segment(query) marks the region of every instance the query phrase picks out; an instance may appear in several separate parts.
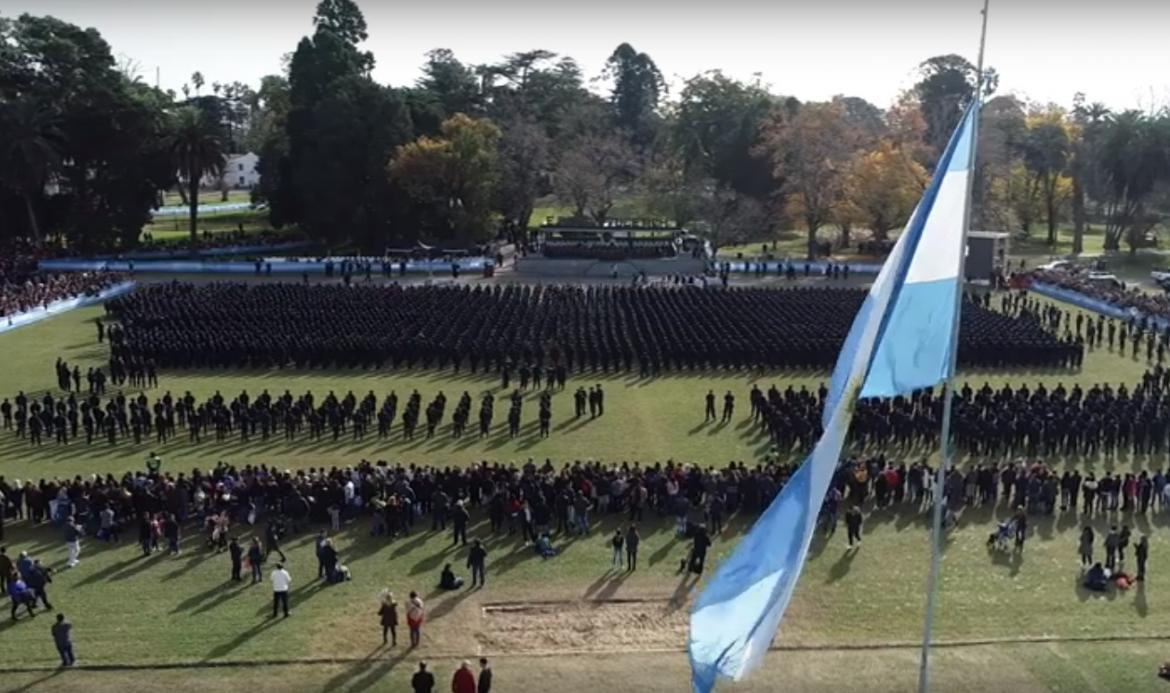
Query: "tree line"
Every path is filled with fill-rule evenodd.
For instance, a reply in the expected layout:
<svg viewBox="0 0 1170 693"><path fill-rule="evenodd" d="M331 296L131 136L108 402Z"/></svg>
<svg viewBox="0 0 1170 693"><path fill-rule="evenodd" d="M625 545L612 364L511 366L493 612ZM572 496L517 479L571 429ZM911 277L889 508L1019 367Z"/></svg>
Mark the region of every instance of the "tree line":
<svg viewBox="0 0 1170 693"><path fill-rule="evenodd" d="M100 34L47 17L0 18L0 238L53 239L83 249L133 247L164 190L177 188L190 206L190 231L194 237L201 179L222 177L225 154L255 151L261 182L252 193L276 228L291 226L329 246L351 245L373 251L417 242L467 246L501 234L520 239L532 224L536 201L551 195L574 215L599 223L630 206L705 233L716 246L766 239L779 230L803 229L810 255L867 240L879 249L906 222L929 179L928 173L975 92L979 77L971 63L957 55L935 56L917 67L917 81L885 110L854 96L809 103L714 71L693 76L673 95L652 57L625 43L614 49L594 90L574 59L546 50L519 51L491 64L467 65L448 49L429 51L416 85L395 88L374 82L365 20L353 0L321 0L308 33L290 54L283 74L266 76L255 89L239 83L206 85L198 71L177 95L145 85L127 65L118 65ZM985 228L1039 233L1055 245L1062 223L1072 221L1076 251L1093 223L1103 228L1107 248L1139 245L1160 218L1170 180L1170 116L1165 112L1112 112L1079 96L1069 109L994 95L999 75L988 69L975 184L975 223Z"/></svg>

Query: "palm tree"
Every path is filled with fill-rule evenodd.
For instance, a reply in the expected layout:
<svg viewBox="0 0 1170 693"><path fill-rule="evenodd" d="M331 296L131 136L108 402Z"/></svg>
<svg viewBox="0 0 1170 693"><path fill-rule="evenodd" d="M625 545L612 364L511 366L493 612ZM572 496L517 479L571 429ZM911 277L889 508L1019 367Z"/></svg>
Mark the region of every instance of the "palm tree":
<svg viewBox="0 0 1170 693"><path fill-rule="evenodd" d="M31 240L39 247L43 241L36 215L34 199L41 195L48 180L61 163L65 137L57 127L58 119L56 112L30 100L16 100L4 106L0 114L0 130L3 134L0 140L0 176L7 185L20 194L25 203Z"/></svg>
<svg viewBox="0 0 1170 693"><path fill-rule="evenodd" d="M203 176L207 174L217 175L222 172L225 162L222 143L213 126L207 120L202 111L194 107L185 107L176 112L168 144L171 155L181 180L180 184L185 182L188 187L190 233L192 241L197 240L197 219L199 186Z"/></svg>

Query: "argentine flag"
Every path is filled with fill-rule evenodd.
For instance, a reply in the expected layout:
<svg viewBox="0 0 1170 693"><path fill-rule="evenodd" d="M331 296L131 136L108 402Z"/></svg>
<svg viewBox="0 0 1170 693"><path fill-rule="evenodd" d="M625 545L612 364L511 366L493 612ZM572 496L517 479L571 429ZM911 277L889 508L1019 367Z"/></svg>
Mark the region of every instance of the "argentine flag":
<svg viewBox="0 0 1170 693"><path fill-rule="evenodd" d="M809 456L726 561L722 563L695 603L690 620L689 651L695 692L711 692L719 676L739 680L761 664L793 592L811 542L816 519L840 457L858 396L891 396L942 382L951 376L951 347L957 336L959 277L964 248L967 197L978 113L977 102L968 109L938 163L933 178L862 305L836 363L823 416L824 433Z"/></svg>

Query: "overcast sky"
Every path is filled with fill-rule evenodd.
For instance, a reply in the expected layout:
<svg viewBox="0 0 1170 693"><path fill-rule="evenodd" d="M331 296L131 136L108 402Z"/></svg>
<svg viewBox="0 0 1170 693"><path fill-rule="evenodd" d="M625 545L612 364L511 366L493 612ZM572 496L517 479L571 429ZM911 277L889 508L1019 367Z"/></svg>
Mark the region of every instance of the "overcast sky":
<svg viewBox="0 0 1170 693"><path fill-rule="evenodd" d="M816 101L836 94L859 95L883 107L914 81L913 68L923 59L941 53L960 53L975 62L981 0L577 0L409 0L359 0L370 29L366 48L376 55L375 79L398 86L413 83L426 50L446 46L467 63L494 62L506 53L543 47L576 58L589 78L595 77L616 45L624 40L650 54L673 85L698 72L716 68L744 80L757 73L776 92ZM1001 72L1000 91L1068 105L1077 90L1114 108L1150 108L1170 104L1170 0L992 0L986 61ZM262 75L281 71L281 56L292 51L300 37L310 32L315 0L205 0L198 2L147 0L0 0L0 15L47 14L100 31L117 55L136 60L148 82L160 71L162 87L178 89L194 70L200 70L208 83L240 80L255 86Z"/></svg>

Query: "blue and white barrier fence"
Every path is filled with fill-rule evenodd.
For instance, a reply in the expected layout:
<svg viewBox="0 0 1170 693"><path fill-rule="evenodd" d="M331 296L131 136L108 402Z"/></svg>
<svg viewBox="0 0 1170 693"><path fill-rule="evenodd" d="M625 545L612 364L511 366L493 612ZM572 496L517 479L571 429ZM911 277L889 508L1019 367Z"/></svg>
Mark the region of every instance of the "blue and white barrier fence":
<svg viewBox="0 0 1170 693"><path fill-rule="evenodd" d="M112 255L96 255L83 259L90 260L178 260L203 257L214 257L244 255L257 255L267 253L295 251L311 248L315 245L310 241L298 241L285 243L262 245L238 245L192 250L169 250L133 251Z"/></svg>
<svg viewBox="0 0 1170 693"><path fill-rule="evenodd" d="M98 304L110 299L131 292L135 287L137 282L127 281L112 286L104 290L95 296L82 296L61 300L51 303L46 307L41 307L22 313L5 317L0 322L0 334L67 312L76 308Z"/></svg>
<svg viewBox="0 0 1170 693"><path fill-rule="evenodd" d="M197 215L201 217L205 213L240 211L252 208L251 202L238 202L236 203L225 203L199 204ZM189 217L189 208L185 205L170 205L154 209L151 213L154 218L171 217Z"/></svg>
<svg viewBox="0 0 1170 693"><path fill-rule="evenodd" d="M1068 303L1084 309L1094 311L1113 318L1125 320L1136 318L1148 317L1160 329L1165 329L1170 323L1166 318L1158 316L1151 316L1136 308L1124 308L1109 302L1087 296L1079 292L1043 282L1032 281L1030 290L1045 296Z"/></svg>

